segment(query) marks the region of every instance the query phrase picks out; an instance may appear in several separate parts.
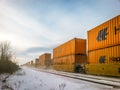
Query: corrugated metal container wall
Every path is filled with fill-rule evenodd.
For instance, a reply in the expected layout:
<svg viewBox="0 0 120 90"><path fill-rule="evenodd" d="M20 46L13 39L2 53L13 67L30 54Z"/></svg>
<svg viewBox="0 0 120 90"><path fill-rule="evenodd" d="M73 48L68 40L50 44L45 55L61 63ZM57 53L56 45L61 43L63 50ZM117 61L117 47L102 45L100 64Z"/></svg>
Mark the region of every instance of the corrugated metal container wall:
<svg viewBox="0 0 120 90"><path fill-rule="evenodd" d="M43 54L44 55L40 55L39 58L39 62L42 67L44 65L45 55Z"/></svg>
<svg viewBox="0 0 120 90"><path fill-rule="evenodd" d="M120 15L104 23L93 29L89 31L88 32L88 64L86 66L86 72L89 74L103 75L112 76L120 76Z"/></svg>
<svg viewBox="0 0 120 90"><path fill-rule="evenodd" d="M88 51L99 49L111 46L120 44L120 15L116 17L100 25L89 31L88 32Z"/></svg>
<svg viewBox="0 0 120 90"><path fill-rule="evenodd" d="M77 61L77 64L82 64L86 62L86 41L85 39L81 39L75 38L59 46L54 49L53 50L53 61L54 59L53 64L53 68L57 70L67 71L74 72L74 67Z"/></svg>
<svg viewBox="0 0 120 90"><path fill-rule="evenodd" d="M65 64L76 64L74 63L81 64L85 64L87 60L86 57L86 55L70 55L68 56L67 56L59 58L54 59L54 64L60 64L58 65Z"/></svg>
<svg viewBox="0 0 120 90"><path fill-rule="evenodd" d="M86 40L84 38L83 40L81 39L82 40L76 39L75 42L75 54L86 55Z"/></svg>
<svg viewBox="0 0 120 90"><path fill-rule="evenodd" d="M119 63L120 63L120 44L119 46L115 46L102 49L96 50L88 53L90 54L88 54L89 62L87 63L91 64L102 63L106 63L110 64L111 63L116 63L114 62Z"/></svg>
<svg viewBox="0 0 120 90"><path fill-rule="evenodd" d="M40 65L43 66L45 65L45 61L47 60L51 60L51 54L50 53L46 53L41 55L40 54L39 59Z"/></svg>
<svg viewBox="0 0 120 90"><path fill-rule="evenodd" d="M75 59L75 56L73 55L68 55L68 56L57 58L54 59L54 64L62 65L63 64L73 64Z"/></svg>
<svg viewBox="0 0 120 90"><path fill-rule="evenodd" d="M87 56L85 55L75 55L75 63L80 64L86 64L87 62Z"/></svg>
<svg viewBox="0 0 120 90"><path fill-rule="evenodd" d="M86 40L85 39L81 39L75 38L59 46L54 49L53 50L53 58L55 58L69 55L76 54L86 54Z"/></svg>
<svg viewBox="0 0 120 90"><path fill-rule="evenodd" d="M53 68L56 70L69 72L74 72L74 65L70 64L70 65L63 64L61 65L53 65Z"/></svg>
<svg viewBox="0 0 120 90"><path fill-rule="evenodd" d="M74 49L75 45L75 39L73 39L69 41L57 47L58 48L53 49L53 58L59 57L72 54L75 52L75 47Z"/></svg>
<svg viewBox="0 0 120 90"><path fill-rule="evenodd" d="M86 62L86 55L71 55L67 56L59 58L54 59L55 61L53 65L53 68L57 70L67 71L70 72L74 72L74 65L77 64L85 64Z"/></svg>

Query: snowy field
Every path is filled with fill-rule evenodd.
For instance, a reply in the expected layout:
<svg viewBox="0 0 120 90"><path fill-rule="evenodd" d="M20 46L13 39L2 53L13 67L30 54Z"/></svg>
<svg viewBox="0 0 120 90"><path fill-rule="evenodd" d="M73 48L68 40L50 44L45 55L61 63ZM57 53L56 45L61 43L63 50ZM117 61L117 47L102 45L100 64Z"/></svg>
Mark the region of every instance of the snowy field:
<svg viewBox="0 0 120 90"><path fill-rule="evenodd" d="M14 74L12 75L8 78L7 79L5 84L9 87L13 88L11 89L10 90L14 89L12 90L120 90L118 89L114 89L111 87L100 85L94 84L92 83L79 80L72 79L65 77L55 75L43 72L41 72L37 70L26 67L23 67L22 70L20 70ZM0 82L0 89L2 85L2 82ZM0 90L2 90L1 88Z"/></svg>

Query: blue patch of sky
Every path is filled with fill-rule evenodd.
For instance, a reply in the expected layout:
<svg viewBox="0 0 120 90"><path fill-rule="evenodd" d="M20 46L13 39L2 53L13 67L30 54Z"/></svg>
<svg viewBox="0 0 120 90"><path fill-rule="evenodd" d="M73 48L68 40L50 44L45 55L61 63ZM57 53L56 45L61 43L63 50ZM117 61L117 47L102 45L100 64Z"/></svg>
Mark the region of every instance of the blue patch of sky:
<svg viewBox="0 0 120 90"><path fill-rule="evenodd" d="M48 13L54 12L58 12L60 11L64 13L65 14L71 14L69 13L76 14L72 12L75 12L76 6L76 4L78 4L80 0L75 0L77 1L73 0L20 0L22 1L18 0L15 2L14 1L14 5L16 5L16 7L21 8L27 12L31 15L37 16L35 17L38 19L46 19L43 17L46 17L50 14Z"/></svg>
<svg viewBox="0 0 120 90"><path fill-rule="evenodd" d="M120 4L119 0L113 1L115 0L16 0L13 2L15 6L16 5L17 8L21 8L31 16L35 18L39 21L46 25L46 26L54 29L57 24L57 20L58 21L60 17L69 16L73 18L75 18L73 19L79 22L82 21L91 20L93 18L94 22L96 20L102 20L106 18L106 21L109 18L111 18L118 13L120 13L120 7L118 7ZM87 14L89 15L84 15ZM89 17L84 17L87 16ZM91 16L91 19L90 18ZM49 19L50 18L52 19Z"/></svg>
<svg viewBox="0 0 120 90"><path fill-rule="evenodd" d="M82 12L82 8L84 12L85 7L88 8L94 9L98 14L100 10L100 12L103 11L101 12L105 11L106 13L106 10L110 10L111 4L116 4L112 2L115 1L114 2L118 3L120 1L118 0L114 1L114 0L17 0L13 2L15 6L16 5L17 7L24 8L22 9L27 11L25 12L29 12L27 13L33 14L39 18L42 18L38 16L44 15L42 16L48 16L50 12L57 10L59 10L57 11L61 10L65 13L68 14L73 13L71 14L75 14L80 11L78 11L79 8ZM113 8L115 8L114 6Z"/></svg>

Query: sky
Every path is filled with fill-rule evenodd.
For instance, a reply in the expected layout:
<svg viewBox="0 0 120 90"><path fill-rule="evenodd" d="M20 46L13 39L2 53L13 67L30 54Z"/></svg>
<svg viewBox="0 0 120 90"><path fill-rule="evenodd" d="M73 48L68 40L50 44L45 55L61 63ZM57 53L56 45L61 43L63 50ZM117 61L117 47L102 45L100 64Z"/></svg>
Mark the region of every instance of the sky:
<svg viewBox="0 0 120 90"><path fill-rule="evenodd" d="M87 31L88 31L93 28L118 15L120 15L120 0L0 0L0 42L5 41L9 41L11 44L12 48L15 53L16 57L16 62L20 64L23 64L29 61L39 57L42 54L47 52L48 53L52 53L53 48L54 48L67 41L76 37L76 38L80 38L87 39Z"/></svg>

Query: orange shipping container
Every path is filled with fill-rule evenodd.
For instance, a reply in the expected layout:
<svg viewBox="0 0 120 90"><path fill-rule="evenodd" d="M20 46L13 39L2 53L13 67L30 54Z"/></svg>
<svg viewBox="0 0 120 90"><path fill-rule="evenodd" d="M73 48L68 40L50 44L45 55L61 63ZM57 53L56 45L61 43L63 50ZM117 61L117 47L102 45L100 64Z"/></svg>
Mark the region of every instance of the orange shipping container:
<svg viewBox="0 0 120 90"><path fill-rule="evenodd" d="M43 66L45 65L45 61L47 60L51 60L51 54L49 53L45 53L41 55L40 54L39 59L40 65Z"/></svg>
<svg viewBox="0 0 120 90"><path fill-rule="evenodd" d="M105 63L109 64L112 63L120 63L120 45L116 46L106 48L93 51L89 52L88 53L88 63L93 64L97 64L102 63L100 64Z"/></svg>
<svg viewBox="0 0 120 90"><path fill-rule="evenodd" d="M115 45L120 45L120 15L118 16L117 16L114 18L100 25L89 31L88 32L88 51L90 51L100 49L107 47L109 47Z"/></svg>
<svg viewBox="0 0 120 90"><path fill-rule="evenodd" d="M75 38L71 40L53 49L53 58L56 58L65 56L74 54L85 55L86 55L86 40L85 39L81 39Z"/></svg>
<svg viewBox="0 0 120 90"><path fill-rule="evenodd" d="M54 59L54 65L57 65L55 64L60 65L70 65L70 64L74 65L75 63L80 64L85 64L86 62L86 55L68 55L68 56L57 58Z"/></svg>
<svg viewBox="0 0 120 90"><path fill-rule="evenodd" d="M63 64L73 64L75 59L74 55L68 55L68 56L56 58L54 60L54 64L62 65Z"/></svg>

